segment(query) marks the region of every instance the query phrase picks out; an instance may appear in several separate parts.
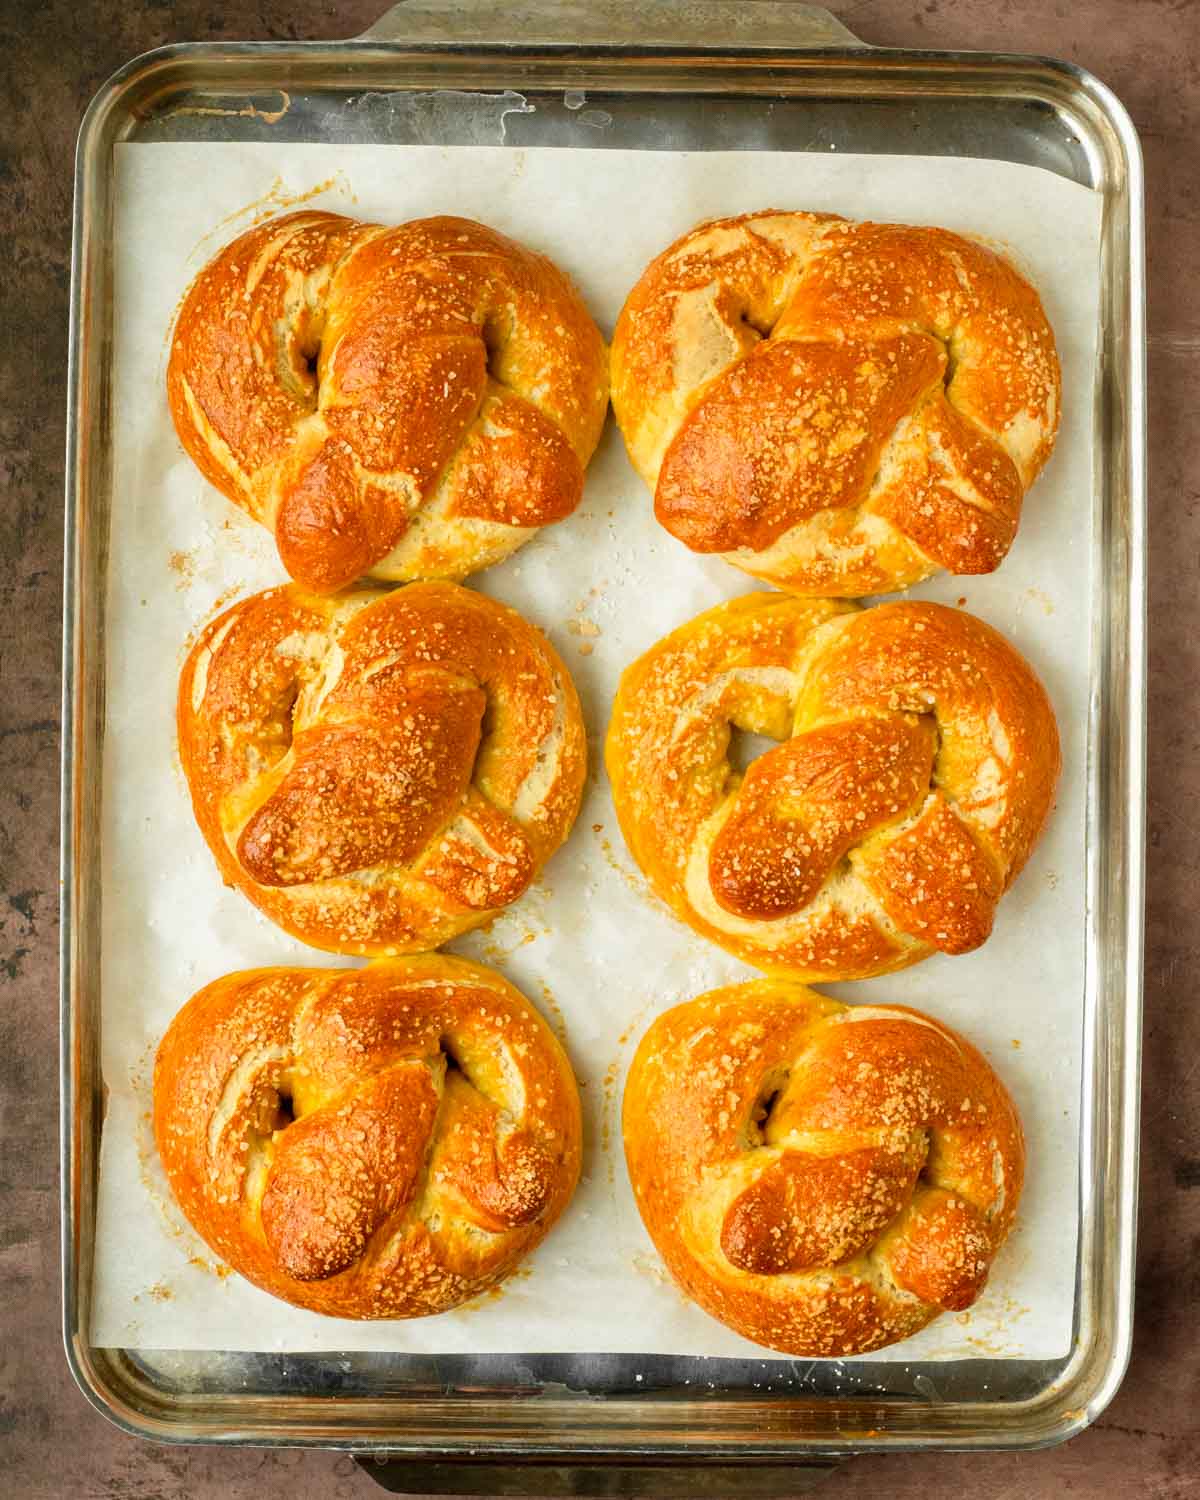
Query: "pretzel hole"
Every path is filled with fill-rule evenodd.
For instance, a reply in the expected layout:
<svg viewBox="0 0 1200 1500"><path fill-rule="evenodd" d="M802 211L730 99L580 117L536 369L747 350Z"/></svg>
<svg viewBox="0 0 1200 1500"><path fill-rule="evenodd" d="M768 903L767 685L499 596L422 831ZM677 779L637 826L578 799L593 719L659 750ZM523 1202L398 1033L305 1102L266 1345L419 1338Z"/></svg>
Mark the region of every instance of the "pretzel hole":
<svg viewBox="0 0 1200 1500"><path fill-rule="evenodd" d="M500 733L504 706L498 704L494 695L494 684L483 688L485 695L484 707L479 723L477 743L467 787L482 788L487 781L487 766L495 751L499 751L502 760L504 753L504 740L497 744L497 737ZM511 711L508 716L507 736L510 740L514 736Z"/></svg>
<svg viewBox="0 0 1200 1500"><path fill-rule="evenodd" d="M275 1115L272 1124L272 1132L279 1132L288 1128L297 1118L295 1111L293 1098L290 1088L286 1086L277 1086L276 1095Z"/></svg>
<svg viewBox="0 0 1200 1500"><path fill-rule="evenodd" d="M460 1051L448 1036L443 1036L439 1041L440 1050L444 1059L447 1073L456 1072L462 1080L478 1093L486 1097L491 1097L488 1089L482 1086L480 1080L464 1060Z"/></svg>
<svg viewBox="0 0 1200 1500"><path fill-rule="evenodd" d="M280 1081L260 1095L256 1105L255 1116L246 1133L247 1152L243 1185L244 1196L256 1201L261 1195L267 1174L275 1157L276 1138L297 1120L291 1088L288 1084Z"/></svg>
<svg viewBox="0 0 1200 1500"><path fill-rule="evenodd" d="M270 739L273 749L277 750L276 761L290 750L295 736L295 719L300 690L299 678L293 677L285 686L272 705L266 720L271 727Z"/></svg>
<svg viewBox="0 0 1200 1500"><path fill-rule="evenodd" d="M490 746L492 738L496 730L496 710L492 697L489 693L485 700L483 712L479 725L479 735L475 758L470 780L472 784L478 784L480 777L480 764Z"/></svg>
<svg viewBox="0 0 1200 1500"><path fill-rule="evenodd" d="M505 310L493 310L486 315L480 330L486 354L486 367L488 378L499 384L507 384L503 376L504 354L512 336L512 318Z"/></svg>
<svg viewBox="0 0 1200 1500"><path fill-rule="evenodd" d="M774 323L765 319L756 319L748 306L741 309L739 315L740 322L752 331L759 337L764 339L770 336Z"/></svg>
<svg viewBox="0 0 1200 1500"><path fill-rule="evenodd" d="M514 1118L522 1115L524 1094L519 1075L514 1073L512 1060L504 1046L500 1045L489 1051L484 1050L473 1061L465 1058L457 1045L450 1037L443 1035L439 1043L448 1074L453 1071L476 1093L504 1116Z"/></svg>
<svg viewBox="0 0 1200 1500"><path fill-rule="evenodd" d="M449 1037L443 1035L439 1041L439 1048L445 1060L447 1070L453 1069L459 1072L467 1082L471 1082L468 1070L464 1065L459 1052Z"/></svg>
<svg viewBox="0 0 1200 1500"><path fill-rule="evenodd" d="M307 308L276 325L278 371L282 384L302 407L310 411L317 410L319 389L318 369L321 349L320 325Z"/></svg>
<svg viewBox="0 0 1200 1500"><path fill-rule="evenodd" d="M761 1135L765 1134L766 1125L771 1113L777 1102L782 1091L780 1086L763 1097L757 1102L752 1113L751 1122L754 1129Z"/></svg>
<svg viewBox="0 0 1200 1500"><path fill-rule="evenodd" d="M954 379L961 360L961 349L957 347L954 336L939 339L945 354L945 367L943 372L942 381L944 389L948 390Z"/></svg>
<svg viewBox="0 0 1200 1500"><path fill-rule="evenodd" d="M785 1073L773 1075L764 1082L750 1112L747 1127L748 1145L759 1146L766 1144L767 1128L772 1114L787 1084L789 1075Z"/></svg>
<svg viewBox="0 0 1200 1500"><path fill-rule="evenodd" d="M739 779L743 777L752 762L774 747L777 742L770 737L743 729L731 723L727 759L731 770Z"/></svg>
<svg viewBox="0 0 1200 1500"><path fill-rule="evenodd" d="M940 773L943 748L943 729L934 704L924 704L915 711L924 724L932 727L933 741L933 749L929 780L929 785L931 790L940 784Z"/></svg>

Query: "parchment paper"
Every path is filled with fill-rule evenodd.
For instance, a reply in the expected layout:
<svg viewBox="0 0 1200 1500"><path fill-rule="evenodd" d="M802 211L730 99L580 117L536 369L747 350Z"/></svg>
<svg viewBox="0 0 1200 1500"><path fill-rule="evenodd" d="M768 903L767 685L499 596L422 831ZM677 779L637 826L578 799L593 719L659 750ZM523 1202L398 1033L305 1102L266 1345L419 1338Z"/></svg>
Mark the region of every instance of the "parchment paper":
<svg viewBox="0 0 1200 1500"><path fill-rule="evenodd" d="M114 438L103 842L103 1074L110 1094L102 1145L93 1342L131 1347L451 1353L631 1352L744 1356L761 1353L685 1301L667 1282L634 1208L620 1151L619 1102L625 1067L640 1034L660 1009L752 972L680 925L651 897L621 844L601 763L601 742L619 671L675 624L754 585L723 562L695 557L660 528L612 423L589 473L581 510L472 583L517 607L546 630L573 671L584 701L592 763L586 800L572 837L528 895L492 927L453 946L502 969L562 1030L582 1088L587 1138L584 1177L572 1205L541 1248L500 1294L435 1319L369 1324L326 1319L284 1305L220 1269L172 1204L153 1151L148 1114L152 1051L173 1014L199 986L229 970L272 963L339 964L276 931L240 894L223 888L192 817L172 732L176 677L191 634L219 603L284 579L271 538L207 485L174 438L163 389L168 332L179 297L206 258L259 215L304 201L383 222L447 211L479 218L547 253L573 276L608 337L627 290L653 255L701 218L776 205L943 225L1001 242L1035 280L1057 334L1064 375L1064 419L1055 456L1031 495L1013 552L992 577L936 580L913 592L968 607L1002 630L1037 666L1056 706L1065 746L1062 792L1046 837L1000 909L991 941L965 958L936 957L901 975L831 989L845 1000L914 1003L963 1031L985 1049L1015 1094L1029 1140L1029 1172L1018 1225L979 1304L901 1346L903 1359L1063 1356L1070 1346L1077 1216L1078 1108L1084 992L1084 826L1093 420L1100 198L1037 168L964 160L772 153L692 153L306 145L126 145L117 147Z"/></svg>

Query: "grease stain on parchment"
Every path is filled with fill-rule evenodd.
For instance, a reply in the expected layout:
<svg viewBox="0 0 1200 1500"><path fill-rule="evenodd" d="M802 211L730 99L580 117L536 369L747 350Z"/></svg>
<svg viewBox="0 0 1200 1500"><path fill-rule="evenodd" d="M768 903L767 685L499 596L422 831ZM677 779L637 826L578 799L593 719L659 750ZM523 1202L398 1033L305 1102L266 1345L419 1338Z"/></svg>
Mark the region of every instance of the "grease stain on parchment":
<svg viewBox="0 0 1200 1500"><path fill-rule="evenodd" d="M149 1042L129 1070L129 1081L136 1109L136 1148L139 1176L147 1196L155 1208L166 1235L178 1244L188 1264L224 1282L232 1273L231 1268L211 1257L205 1246L182 1214L167 1186L158 1156L153 1129L153 1066L157 1043ZM146 1290L152 1300L162 1302L173 1296L161 1281Z"/></svg>
<svg viewBox="0 0 1200 1500"><path fill-rule="evenodd" d="M194 259L200 250L230 225L245 223L244 229L252 228L284 210L293 209L327 193L337 193L353 204L358 201L345 172L340 169L335 173L305 189L297 190L289 188L281 175L276 175L268 189L262 194L224 216L213 228L200 237L187 256L188 261Z"/></svg>

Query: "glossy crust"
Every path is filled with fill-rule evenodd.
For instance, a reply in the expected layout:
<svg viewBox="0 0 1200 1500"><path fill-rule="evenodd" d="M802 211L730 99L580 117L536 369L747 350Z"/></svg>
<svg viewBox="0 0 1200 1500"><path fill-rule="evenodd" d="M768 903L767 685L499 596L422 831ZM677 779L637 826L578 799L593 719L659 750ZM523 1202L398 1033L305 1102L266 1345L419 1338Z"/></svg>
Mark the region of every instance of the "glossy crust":
<svg viewBox="0 0 1200 1500"><path fill-rule="evenodd" d="M580 1171L580 1107L575 1081L562 1048L529 1002L492 970L460 960L429 954L348 971L281 967L233 973L205 987L179 1012L159 1046L153 1080L156 1143L171 1188L189 1221L218 1255L254 1284L284 1300L321 1313L363 1319L416 1317L447 1310L503 1279L544 1236L570 1199Z"/></svg>
<svg viewBox="0 0 1200 1500"><path fill-rule="evenodd" d="M318 212L300 212L252 228L223 249L193 281L175 324L167 380L170 409L183 446L212 484L273 532L287 572L311 590L333 591L365 574L388 580L464 576L508 555L541 526L571 514L582 494L583 472L599 438L608 402L607 357L602 338L573 286L551 262L482 225L450 216L415 221L391 228Z"/></svg>
<svg viewBox="0 0 1200 1500"><path fill-rule="evenodd" d="M291 585L252 595L215 618L198 637L181 674L178 702L178 744L198 823L227 883L237 887L282 928L315 947L375 957L430 949L483 922L521 895L569 831L580 806L587 748L578 699L566 668L546 639L513 610L453 583L429 582L390 592L364 590L326 599Z"/></svg>
<svg viewBox="0 0 1200 1500"><path fill-rule="evenodd" d="M618 817L629 848L659 895L693 928L760 969L810 980L858 979L903 968L936 952L963 953L980 945L990 933L996 903L1024 865L1050 811L1060 767L1059 739L1050 702L1032 669L998 633L969 614L933 603L903 602L862 610L846 602L804 600L761 591L718 606L677 629L626 670L619 687L607 740L607 762ZM731 766L728 747L735 728L782 742L752 761L744 776Z"/></svg>
<svg viewBox="0 0 1200 1500"><path fill-rule="evenodd" d="M998 567L1014 539L1023 496L1050 454L1059 422L1060 374L1054 339L1037 294L1005 258L975 241L935 228L849 222L833 216L771 211L702 223L653 261L625 303L612 345L612 400L633 463L654 492L659 522L695 552L717 552L745 571L798 594L847 597L898 590L942 568L958 574L986 573Z"/></svg>
<svg viewBox="0 0 1200 1500"><path fill-rule="evenodd" d="M908 1337L946 1310L963 1310L976 1300L1013 1220L1023 1180L1025 1143L1012 1100L982 1055L952 1030L907 1007L842 1005L790 981L766 980L713 991L667 1012L645 1033L631 1066L624 1093L624 1141L631 1182L645 1226L678 1283L706 1311L745 1337L783 1353L821 1357L863 1353Z"/></svg>

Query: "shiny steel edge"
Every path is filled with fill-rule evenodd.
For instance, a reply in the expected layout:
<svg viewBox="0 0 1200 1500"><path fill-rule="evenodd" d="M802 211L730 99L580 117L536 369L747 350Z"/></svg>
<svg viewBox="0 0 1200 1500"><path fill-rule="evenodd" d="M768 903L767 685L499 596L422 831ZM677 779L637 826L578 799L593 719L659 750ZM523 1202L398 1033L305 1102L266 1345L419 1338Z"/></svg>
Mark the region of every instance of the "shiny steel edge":
<svg viewBox="0 0 1200 1500"><path fill-rule="evenodd" d="M1125 714L1121 715L1130 732L1124 838L1127 872L1125 888L1125 1008L1120 1076L1121 1161L1119 1174L1120 1190L1118 1331L1107 1377L1093 1390L1083 1426L1095 1421L1115 1396L1127 1370L1132 1351L1139 1185L1147 798L1148 654L1148 468L1145 190L1143 157L1138 133L1130 115L1114 92L1092 75L1083 74L1119 131L1128 177L1129 309L1127 393L1129 558L1127 615L1129 627Z"/></svg>
<svg viewBox="0 0 1200 1500"><path fill-rule="evenodd" d="M1082 1139L1081 1192L1089 1179L1108 1188L1103 1205L1081 1212L1079 1267L1082 1274L1086 1240L1109 1239L1113 1262L1107 1307L1094 1309L1091 1339L1078 1338L1076 1353L1060 1379L1056 1418L1045 1436L1024 1446L1043 1449L1074 1437L1097 1420L1118 1392L1132 1354L1139 1168L1145 885L1147 682L1147 551L1146 280L1143 158L1136 127L1118 96L1093 74L1072 64L1072 69L1118 132L1126 173L1128 300L1120 389L1126 399L1123 463L1127 497L1127 532L1119 549L1103 523L1094 526L1093 587L1108 593L1107 569L1123 565L1127 607L1117 622L1099 616L1094 623L1093 646L1102 661L1116 649L1123 670L1120 688L1092 705L1089 730L1089 761L1099 734L1122 732L1116 787L1105 789L1119 810L1111 819L1121 831L1119 850L1124 871L1119 918L1122 935L1121 1014L1106 1021L1097 1004L1086 1007L1082 1097L1095 1100L1090 1138ZM1097 907L1100 859L1110 851L1093 838L1088 873L1088 919ZM1093 1369L1088 1360L1107 1333L1108 1349ZM1124 639L1102 640L1115 626L1128 628ZM1097 484L1093 502L1099 511L1106 495ZM1117 722L1104 724L1106 706Z"/></svg>
<svg viewBox="0 0 1200 1500"><path fill-rule="evenodd" d="M84 1076L84 1010L79 998L78 846L82 830L77 799L81 792L83 648L78 606L82 595L82 538L79 519L82 455L80 414L84 406L84 295L91 244L88 231L93 215L88 171L94 167L94 123L117 74L92 99L82 121L75 154L71 268L69 302L64 537L60 834L60 1143L62 1333L67 1362L76 1384L94 1408L132 1434L141 1429L121 1418L112 1392L95 1367L82 1332L87 1323L87 1273L82 1248L94 1231L93 1183L88 1179L86 1142L92 1126L91 1110L82 1097L81 1080Z"/></svg>
<svg viewBox="0 0 1200 1500"><path fill-rule="evenodd" d="M1047 67L1093 100L1116 133L1125 157L1129 250L1124 394L1128 505L1128 611L1118 624L1128 624L1121 721L1124 731L1121 829L1126 859L1122 1027L1110 1027L1116 1055L1096 1061L1097 1037L1085 1057L1085 1082L1105 1090L1093 1120L1093 1152L1102 1127L1116 1120L1116 1192L1112 1276L1100 1317L1113 1316L1113 1339L1097 1368L1087 1339L1056 1386L1029 1404L1030 1430L1021 1435L982 1428L974 1433L894 1434L869 1443L852 1435L765 1443L703 1446L703 1457L772 1458L933 1447L1041 1447L1073 1435L1098 1416L1119 1386L1130 1353L1136 1202L1145 800L1146 605L1145 522L1145 271L1141 155L1136 132L1123 106L1099 80L1070 63L958 53L872 51L871 61L888 67L986 63ZM179 1432L177 1425L128 1404L86 1342L88 1246L94 1208L90 1172L95 1099L83 1099L96 1040L83 1000L78 927L78 844L83 831L81 759L86 736L83 548L87 537L79 519L85 454L79 419L86 410L85 296L93 289L93 230L100 187L96 147L131 86L151 67L186 56L195 62L233 55L264 61L362 48L373 53L399 50L373 43L319 44L186 44L143 55L121 69L97 95L83 120L77 157L70 319L63 678L61 1152L64 1338L72 1374L93 1405L127 1431L161 1440L307 1444L451 1458L462 1451L531 1454L528 1436L496 1434L484 1445L466 1435L451 1443L429 1431L413 1443L302 1421L291 1432L266 1429ZM622 1401L630 1422L614 1424L614 1440L673 1409L666 1402ZM538 1447L539 1458L615 1455L623 1449L593 1440ZM398 1402L417 1437L418 1411L436 1424L451 1402L404 1397ZM823 50L787 60L791 64L864 63L863 51ZM643 1441L637 1455L680 1458L679 1445ZM544 1423L553 1404L539 1399L537 1410ZM1020 1410L1011 1403L1004 1408L1010 1422ZM727 1406L705 1403L715 1417ZM1053 1399L1054 1413L1037 1411Z"/></svg>

